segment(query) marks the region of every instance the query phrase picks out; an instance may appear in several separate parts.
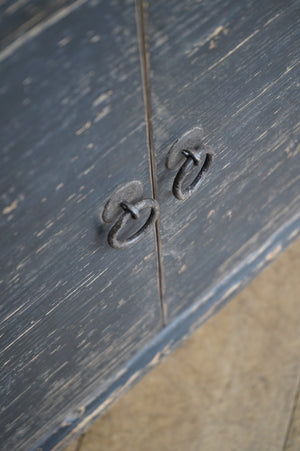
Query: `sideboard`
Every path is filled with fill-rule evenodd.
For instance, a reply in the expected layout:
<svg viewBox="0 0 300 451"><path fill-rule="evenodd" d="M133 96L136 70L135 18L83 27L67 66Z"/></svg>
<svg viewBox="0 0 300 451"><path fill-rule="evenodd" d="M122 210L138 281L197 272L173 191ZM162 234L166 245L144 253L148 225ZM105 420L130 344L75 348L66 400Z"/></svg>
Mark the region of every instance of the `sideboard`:
<svg viewBox="0 0 300 451"><path fill-rule="evenodd" d="M0 444L2 450L41 450L60 449L86 429L91 422L236 294L300 234L300 140L299 105L300 1L176 0L110 0L27 0L23 2L3 0L0 5L0 150L1 154L0 355Z"/></svg>

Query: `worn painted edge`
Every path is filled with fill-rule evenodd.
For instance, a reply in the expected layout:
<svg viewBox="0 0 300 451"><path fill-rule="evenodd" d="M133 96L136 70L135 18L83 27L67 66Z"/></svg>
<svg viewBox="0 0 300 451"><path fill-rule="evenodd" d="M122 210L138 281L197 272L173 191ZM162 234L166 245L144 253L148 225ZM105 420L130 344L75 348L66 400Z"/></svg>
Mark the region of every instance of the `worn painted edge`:
<svg viewBox="0 0 300 451"><path fill-rule="evenodd" d="M52 26L67 16L72 12L87 2L89 0L76 0L73 4L63 7L59 10L46 19L36 25L24 33L6 46L0 53L0 62L4 61L8 57L30 40L32 39L48 28Z"/></svg>
<svg viewBox="0 0 300 451"><path fill-rule="evenodd" d="M149 371L159 363L184 341L200 326L218 311L234 296L268 265L289 245L300 235L300 212L289 221L266 241L264 245L251 254L215 287L206 293L188 309L179 316L169 325L145 348L139 353L112 379L95 393L85 405L79 406L76 412L70 413L63 422L37 445L31 449L37 451L60 450L85 431L96 418L103 414L110 405L123 395Z"/></svg>

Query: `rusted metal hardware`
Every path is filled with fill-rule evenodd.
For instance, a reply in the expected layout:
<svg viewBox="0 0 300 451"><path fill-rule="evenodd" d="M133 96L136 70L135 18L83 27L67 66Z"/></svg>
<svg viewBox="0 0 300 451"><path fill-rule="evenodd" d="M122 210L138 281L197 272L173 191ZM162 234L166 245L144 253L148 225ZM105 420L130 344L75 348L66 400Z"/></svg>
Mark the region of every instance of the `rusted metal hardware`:
<svg viewBox="0 0 300 451"><path fill-rule="evenodd" d="M168 153L166 165L168 169L174 170L179 168L174 180L172 190L175 197L180 200L186 200L198 189L206 174L211 164L213 157L213 151L209 146L205 146L202 141L203 135L202 128L196 127L187 132L173 144ZM189 182L185 188L184 183L188 175L193 171L194 167L199 168L196 175L190 184Z"/></svg>
<svg viewBox="0 0 300 451"><path fill-rule="evenodd" d="M156 221L159 216L159 209L157 201L153 199L142 199L143 191L143 184L139 181L132 181L118 188L108 201L103 209L102 218L104 222L109 223L114 222L114 224L110 230L108 236L108 242L110 246L116 249L120 249L127 248L141 239ZM124 231L129 219L138 220L143 209L149 209L150 211L149 215L146 220L140 228L129 236L125 238L121 236Z"/></svg>

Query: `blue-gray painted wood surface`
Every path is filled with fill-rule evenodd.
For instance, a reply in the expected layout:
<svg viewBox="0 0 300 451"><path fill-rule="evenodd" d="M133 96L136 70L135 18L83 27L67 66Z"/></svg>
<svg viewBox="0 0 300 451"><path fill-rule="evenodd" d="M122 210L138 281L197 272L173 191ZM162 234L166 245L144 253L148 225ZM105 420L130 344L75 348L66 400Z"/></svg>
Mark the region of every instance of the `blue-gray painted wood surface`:
<svg viewBox="0 0 300 451"><path fill-rule="evenodd" d="M286 223L284 227L278 230L258 249L251 255L225 279L188 308L166 327L158 335L150 344L139 353L125 366L123 371L105 387L101 387L90 399L87 403L83 404L72 417L62 423L59 428L41 442L37 450L49 451L53 449L58 450L63 449L65 445L84 432L95 419L103 414L110 406L117 399L124 394L144 376L169 355L179 346L198 328L212 316L216 314L235 295L269 264L289 245L300 235L300 216Z"/></svg>
<svg viewBox="0 0 300 451"><path fill-rule="evenodd" d="M80 3L86 2L88 0L5 0L0 1L0 50L7 49L10 45L14 48L22 42L24 42L24 36L27 34L38 32L39 25L42 29L45 25L45 21L54 20L55 22L55 16L61 17L68 13L72 8L77 6Z"/></svg>
<svg viewBox="0 0 300 451"><path fill-rule="evenodd" d="M154 229L132 248L116 252L106 243L110 225L99 225L97 220L107 199L118 186L135 179L143 181L146 198L151 196L150 175L134 1L126 1L102 2L84 4L50 27L42 28L40 33L1 61L0 133L1 171L0 188L1 195L0 224L1 241L0 314L0 397L1 401L0 448L7 450L27 450L77 411L78 407L110 379L117 376L128 360L153 339L161 328Z"/></svg>
<svg viewBox="0 0 300 451"><path fill-rule="evenodd" d="M168 322L173 319L232 273L267 241L272 234L300 212L300 125L299 121L300 5L298 0L279 2L273 0L240 2L235 0L169 1L148 1L145 10L146 23L153 151L156 157L159 202L161 210L160 228L162 255L165 278L165 299ZM166 159L169 149L176 139L195 126L203 127L205 144L211 146L215 155L210 169L198 191L186 201L176 200L172 193L172 184L177 172L166 169Z"/></svg>
<svg viewBox="0 0 300 451"><path fill-rule="evenodd" d="M31 0L20 3L14 1L10 4L17 20L5 24L6 30L0 37L1 84L0 89L1 141L1 273L0 348L1 370L1 442L8 449L62 449L68 441L77 436L112 403L221 307L300 234L299 92L299 2L213 0L193 1L150 1L144 4L146 25L142 23L142 0L138 0L140 49L147 45L148 54L139 59L133 1L46 1L47 13L26 15L22 34L22 10L39 2ZM143 180L147 198L157 194L162 217L156 238L153 232L129 250L115 251L105 243L109 226L97 227L95 218L114 189L133 179ZM216 153L213 164L200 190L187 201L180 202L173 197L171 187L176 173L166 169L165 162L170 145L186 131L197 125L203 126L205 143L211 145ZM157 277L163 275L169 324L162 332ZM150 134L147 146L145 116ZM140 74L140 62L145 73L142 81ZM159 272L156 259L163 263ZM6 0L0 8L8 8Z"/></svg>

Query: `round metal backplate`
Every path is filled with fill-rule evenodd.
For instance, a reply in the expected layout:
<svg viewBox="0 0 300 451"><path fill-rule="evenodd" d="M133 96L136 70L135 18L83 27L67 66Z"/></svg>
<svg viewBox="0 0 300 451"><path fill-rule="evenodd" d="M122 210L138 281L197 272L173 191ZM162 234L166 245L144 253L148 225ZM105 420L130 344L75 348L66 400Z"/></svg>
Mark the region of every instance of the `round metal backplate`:
<svg viewBox="0 0 300 451"><path fill-rule="evenodd" d="M102 220L106 223L111 223L119 217L123 210L120 204L123 202L128 202L133 204L141 200L143 195L143 186L142 182L138 181L131 181L119 187L113 194L109 199L104 207L102 214Z"/></svg>
<svg viewBox="0 0 300 451"><path fill-rule="evenodd" d="M182 150L198 150L201 145L203 136L203 130L199 127L195 127L187 132L178 139L172 146L169 151L167 158L166 165L168 169L174 170L180 167L184 162L186 157L182 154Z"/></svg>

